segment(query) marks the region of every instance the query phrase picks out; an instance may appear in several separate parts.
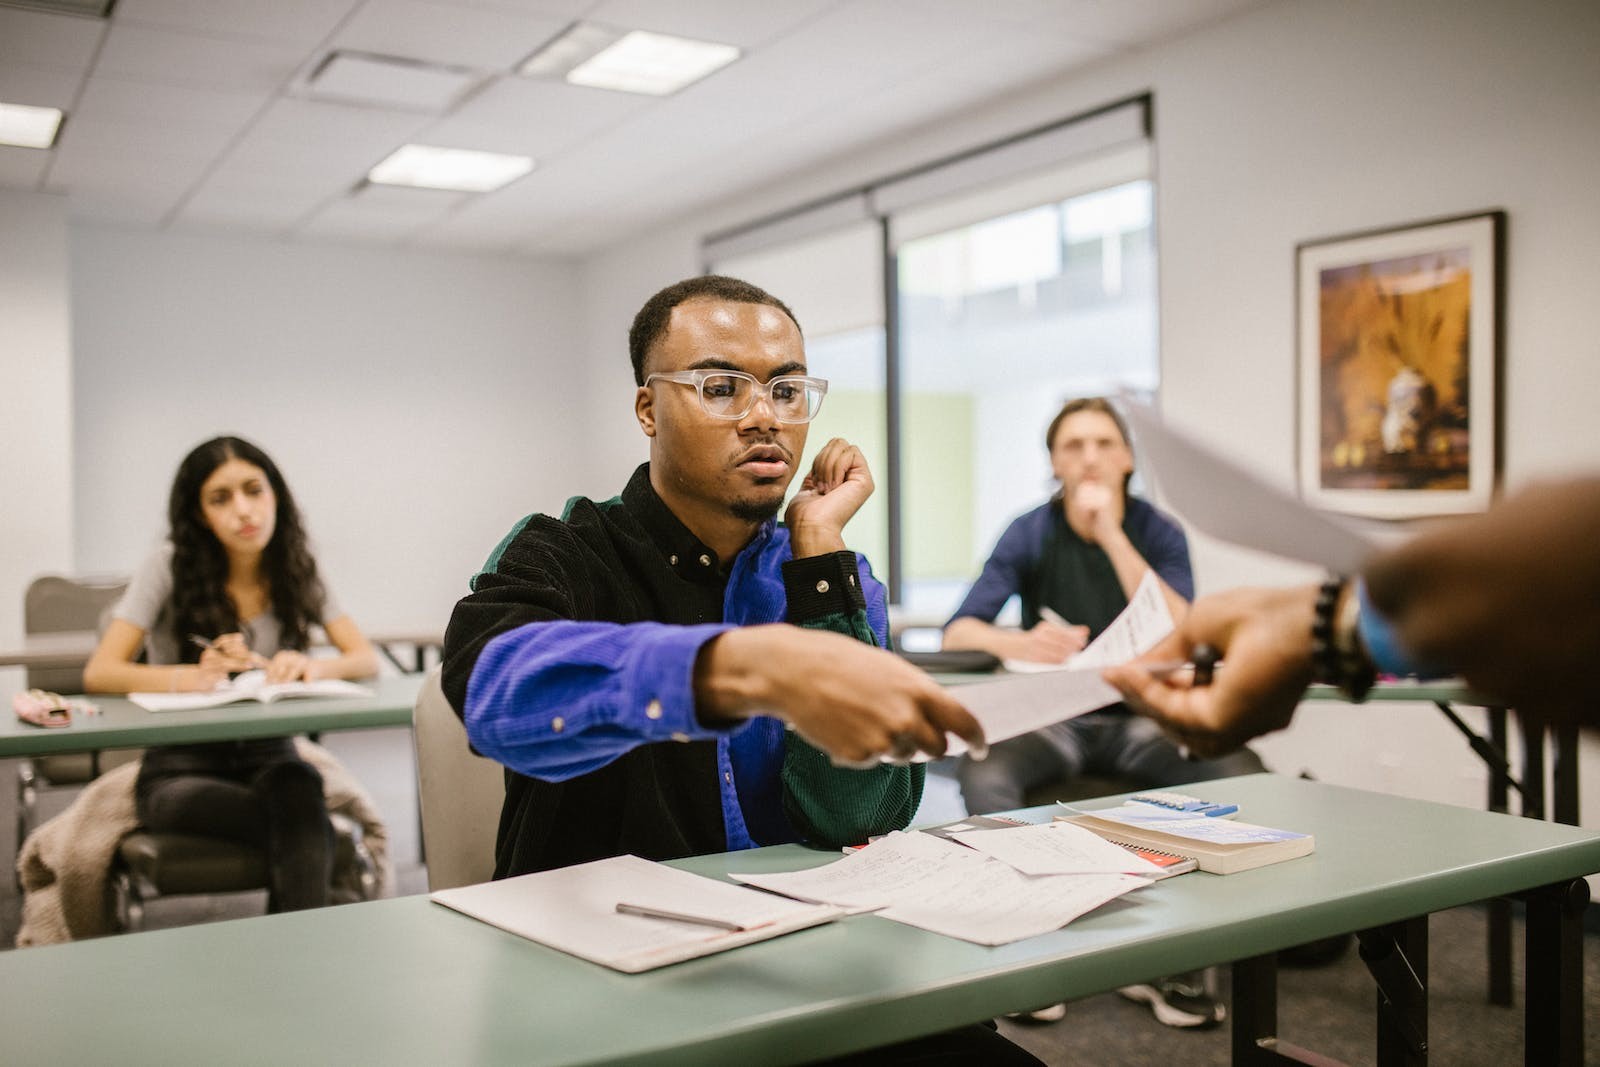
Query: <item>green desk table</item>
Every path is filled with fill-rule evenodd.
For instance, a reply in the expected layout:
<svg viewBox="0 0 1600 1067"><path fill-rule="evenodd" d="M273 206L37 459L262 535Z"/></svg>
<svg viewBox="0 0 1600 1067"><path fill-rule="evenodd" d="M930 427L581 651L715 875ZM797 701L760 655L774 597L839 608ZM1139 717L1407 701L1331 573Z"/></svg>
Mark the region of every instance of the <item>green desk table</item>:
<svg viewBox="0 0 1600 1067"><path fill-rule="evenodd" d="M0 720L0 757L22 757L158 745L268 737L403 725L409 726L422 675L387 676L363 684L374 690L373 697L281 700L270 704L247 702L187 711L149 712L123 697L97 696L89 698L101 709L98 715L75 714L70 727L40 728L20 721L8 711Z"/></svg>
<svg viewBox="0 0 1600 1067"><path fill-rule="evenodd" d="M1256 820L1315 833L1318 851L1308 857L1226 877L1186 874L1123 898L1053 933L998 948L980 947L866 915L640 975L615 973L454 913L420 896L0 953L0 1036L8 1064L333 1062L505 1064L783 1064L870 1047L1057 1000L1094 994L1154 976L1232 960L1235 964L1234 1045L1236 1063L1268 1062L1275 1023L1273 953L1280 948L1351 930L1368 931L1373 952L1405 950L1426 981L1426 913L1500 894L1529 891L1528 1062L1581 1062L1581 875L1600 869L1600 836L1577 828L1258 774L1185 787L1199 795L1236 800ZM837 858L793 845L685 860L680 865L706 875L802 868ZM1379 1028L1382 1063L1408 1032L1426 1034L1426 989L1389 983L1397 1021Z"/></svg>

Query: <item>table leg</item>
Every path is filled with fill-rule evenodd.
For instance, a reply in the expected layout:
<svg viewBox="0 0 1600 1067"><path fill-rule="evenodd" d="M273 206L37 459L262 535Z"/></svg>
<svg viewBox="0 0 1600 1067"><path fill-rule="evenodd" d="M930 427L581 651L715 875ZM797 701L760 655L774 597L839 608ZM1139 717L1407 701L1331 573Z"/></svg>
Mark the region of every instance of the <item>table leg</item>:
<svg viewBox="0 0 1600 1067"><path fill-rule="evenodd" d="M1428 1046L1427 986L1428 960L1428 916L1419 917L1360 932L1360 955L1376 982L1377 1026L1377 1064L1381 1067L1426 1065Z"/></svg>
<svg viewBox="0 0 1600 1067"><path fill-rule="evenodd" d="M1277 1037L1277 955L1271 954L1238 961L1232 964L1232 1015L1231 1028L1232 1062L1236 1067L1260 1067L1290 1063L1320 1067L1340 1067L1338 1061L1283 1041Z"/></svg>
<svg viewBox="0 0 1600 1067"><path fill-rule="evenodd" d="M1553 817L1555 821L1569 825L1579 825L1579 732L1576 725L1566 724L1554 728L1554 763L1552 773L1553 805Z"/></svg>
<svg viewBox="0 0 1600 1067"><path fill-rule="evenodd" d="M1582 879L1540 887L1524 894L1526 905L1526 982L1525 1063L1575 1065L1583 1063L1583 913L1590 896L1587 881Z"/></svg>

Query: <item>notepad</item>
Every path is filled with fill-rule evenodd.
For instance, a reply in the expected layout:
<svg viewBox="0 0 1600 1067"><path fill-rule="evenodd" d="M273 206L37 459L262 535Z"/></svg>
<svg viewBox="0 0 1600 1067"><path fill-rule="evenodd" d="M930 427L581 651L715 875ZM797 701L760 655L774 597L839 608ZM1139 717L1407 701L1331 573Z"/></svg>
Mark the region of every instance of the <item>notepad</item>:
<svg viewBox="0 0 1600 1067"><path fill-rule="evenodd" d="M1115 843L1158 850L1195 860L1202 871L1218 874L1230 874L1304 856L1314 851L1314 838L1308 834L1251 824L1231 819L1208 818L1142 804L1125 804L1117 807L1059 815L1055 819L1077 824Z"/></svg>
<svg viewBox="0 0 1600 1067"><path fill-rule="evenodd" d="M829 922L848 913L841 907L799 901L726 883L629 855L429 894L432 901L494 926L574 956L626 973L636 973L726 950ZM619 903L716 920L742 928L724 929L694 922L617 912Z"/></svg>
<svg viewBox="0 0 1600 1067"><path fill-rule="evenodd" d="M127 695L131 702L149 711L156 712L191 710L224 706L232 703L255 702L266 704L285 699L372 696L373 690L339 678L266 684L264 670L243 672L231 681L209 691L180 693L154 692L135 692Z"/></svg>

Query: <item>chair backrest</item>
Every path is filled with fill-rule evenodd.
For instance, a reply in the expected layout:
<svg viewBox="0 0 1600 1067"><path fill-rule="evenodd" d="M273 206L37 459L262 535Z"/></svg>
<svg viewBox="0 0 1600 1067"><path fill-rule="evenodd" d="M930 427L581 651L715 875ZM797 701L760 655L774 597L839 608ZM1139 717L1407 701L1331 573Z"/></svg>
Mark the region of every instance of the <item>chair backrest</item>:
<svg viewBox="0 0 1600 1067"><path fill-rule="evenodd" d="M24 634L42 634L74 631L99 632L105 617L127 588L128 580L119 578L79 578L56 575L46 575L34 579L24 593ZM27 686L65 693L82 693L82 666L70 667L30 668L27 673Z"/></svg>
<svg viewBox="0 0 1600 1067"><path fill-rule="evenodd" d="M415 706L413 722L424 850L430 891L489 881L493 874L497 831L505 794L504 771L500 764L472 753L464 727L442 691L439 666L426 676Z"/></svg>

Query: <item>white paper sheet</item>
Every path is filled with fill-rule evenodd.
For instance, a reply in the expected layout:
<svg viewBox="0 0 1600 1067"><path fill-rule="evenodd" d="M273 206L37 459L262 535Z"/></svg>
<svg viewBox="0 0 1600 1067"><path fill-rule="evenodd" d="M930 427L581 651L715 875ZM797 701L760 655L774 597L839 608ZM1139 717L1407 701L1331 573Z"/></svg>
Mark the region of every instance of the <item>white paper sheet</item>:
<svg viewBox="0 0 1600 1067"><path fill-rule="evenodd" d="M958 831L951 835L953 839L1027 875L1110 874L1137 874L1152 877L1162 873L1162 868L1120 846L1106 840L1086 829L1069 823L1056 822L1022 827Z"/></svg>
<svg viewBox="0 0 1600 1067"><path fill-rule="evenodd" d="M435 892L429 899L495 926L568 953L624 971L635 972L728 948L838 918L838 908L821 908L732 885L629 855L486 883ZM731 931L672 920L617 913L618 902L726 920L748 928Z"/></svg>
<svg viewBox="0 0 1600 1067"><path fill-rule="evenodd" d="M1171 427L1149 406L1123 396L1121 405L1132 425L1138 448L1144 455L1146 475L1153 475L1167 501L1193 526L1223 540L1345 573L1356 573L1378 547L1375 541L1354 525L1308 507L1288 493L1261 480L1188 435Z"/></svg>
<svg viewBox="0 0 1600 1067"><path fill-rule="evenodd" d="M735 880L809 901L821 901L849 907L871 902L887 904L879 916L949 936L986 945L998 945L1058 929L1078 916L1122 894L1150 884L1146 879L1120 874L1029 876L967 847L922 833L893 833L836 862L806 871L756 875L730 874Z"/></svg>
<svg viewBox="0 0 1600 1067"><path fill-rule="evenodd" d="M1120 702L1122 695L1100 678L1100 670L1147 652L1172 631L1173 621L1157 577L1148 570L1128 605L1093 642L1059 669L1003 677L990 681L963 684L951 692L983 726L986 740L992 744ZM952 734L947 754L956 755L967 751L966 743Z"/></svg>

